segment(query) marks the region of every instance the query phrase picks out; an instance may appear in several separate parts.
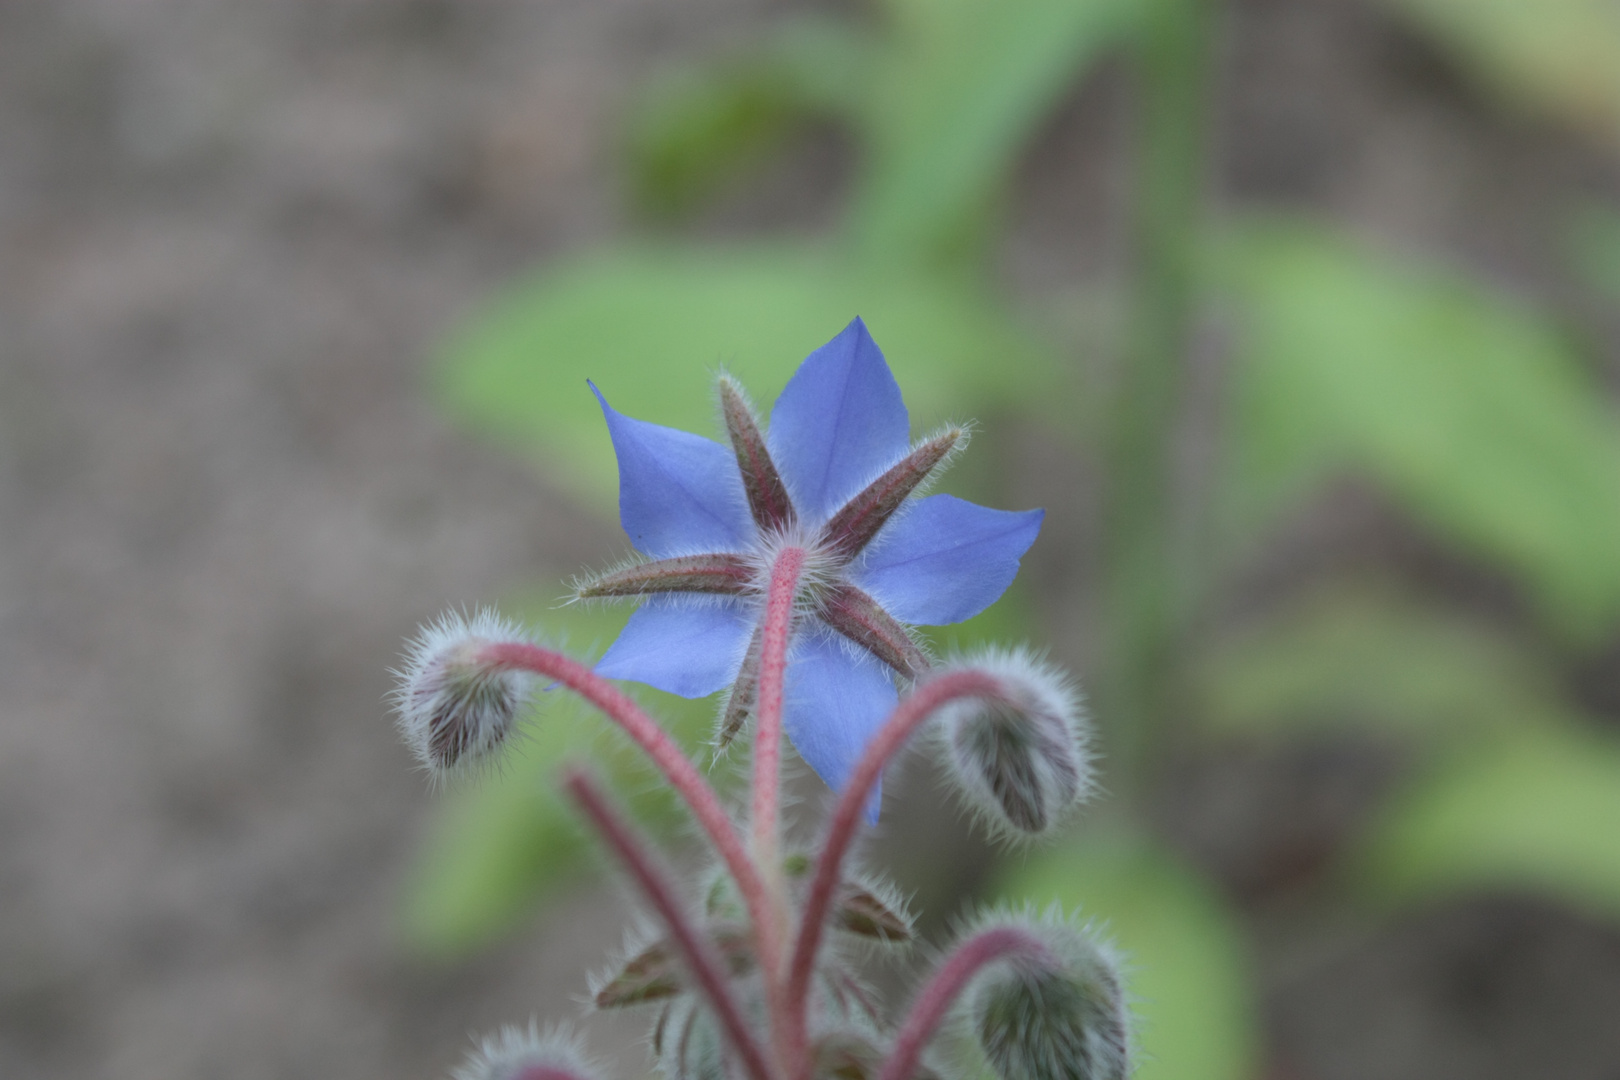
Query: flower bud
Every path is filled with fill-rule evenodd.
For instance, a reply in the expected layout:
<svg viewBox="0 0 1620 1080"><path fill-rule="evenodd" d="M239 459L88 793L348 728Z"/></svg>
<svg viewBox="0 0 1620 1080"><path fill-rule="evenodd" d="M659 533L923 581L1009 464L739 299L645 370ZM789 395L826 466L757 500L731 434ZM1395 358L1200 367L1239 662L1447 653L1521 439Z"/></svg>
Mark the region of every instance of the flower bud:
<svg viewBox="0 0 1620 1080"><path fill-rule="evenodd" d="M1053 911L1041 920L1024 917L1010 920L1039 938L1045 947L1041 956L1022 957L993 965L975 982L968 1005L969 1022L983 1054L1000 1080L1126 1080L1130 1073L1130 1021L1116 954L1089 927L1074 925Z"/></svg>
<svg viewBox="0 0 1620 1080"><path fill-rule="evenodd" d="M1041 834L1054 826L1065 813L1090 793L1091 769L1082 724L1082 709L1073 687L1062 674L1020 652L992 654L968 664L952 665L957 671L965 668L989 674L1001 686L998 696L956 700L942 709L939 717L949 772L970 805L999 830L1017 835Z"/></svg>
<svg viewBox="0 0 1620 1080"><path fill-rule="evenodd" d="M445 777L458 765L487 757L506 740L535 680L527 673L489 664L480 658L488 646L502 642L525 640L519 628L487 609L470 618L451 612L423 629L410 645L395 697L398 729L406 743L436 781Z"/></svg>
<svg viewBox="0 0 1620 1080"><path fill-rule="evenodd" d="M453 1074L454 1080L595 1080L599 1073L583 1056L577 1039L559 1030L541 1032L532 1020L527 1029L506 1026L495 1036L485 1038L481 1044Z"/></svg>
<svg viewBox="0 0 1620 1080"><path fill-rule="evenodd" d="M683 995L672 1000L659 1014L650 1037L650 1044L658 1071L667 1080L733 1080L733 1070L728 1067L729 1057L728 1047L713 1014L697 996Z"/></svg>

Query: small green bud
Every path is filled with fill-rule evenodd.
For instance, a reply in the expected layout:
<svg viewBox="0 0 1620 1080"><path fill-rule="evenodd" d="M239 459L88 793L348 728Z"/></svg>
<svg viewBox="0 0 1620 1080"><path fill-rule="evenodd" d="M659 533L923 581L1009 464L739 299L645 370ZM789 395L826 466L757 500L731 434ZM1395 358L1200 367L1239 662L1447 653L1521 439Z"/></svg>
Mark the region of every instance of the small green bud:
<svg viewBox="0 0 1620 1080"><path fill-rule="evenodd" d="M970 1026L989 1064L1001 1080L1126 1080L1130 1073L1130 1023L1117 959L1111 947L1090 929L1061 920L1054 911L1042 920L1013 919L1045 944L1043 956L1019 958L990 966L973 987L968 1008Z"/></svg>
<svg viewBox="0 0 1620 1080"><path fill-rule="evenodd" d="M999 832L1025 836L1043 833L1055 826L1069 810L1089 794L1092 772L1082 727L1082 708L1067 678L1022 652L994 653L958 667L980 671L993 677L1003 689L995 698L962 699L943 708L940 717L950 775L970 805Z"/></svg>

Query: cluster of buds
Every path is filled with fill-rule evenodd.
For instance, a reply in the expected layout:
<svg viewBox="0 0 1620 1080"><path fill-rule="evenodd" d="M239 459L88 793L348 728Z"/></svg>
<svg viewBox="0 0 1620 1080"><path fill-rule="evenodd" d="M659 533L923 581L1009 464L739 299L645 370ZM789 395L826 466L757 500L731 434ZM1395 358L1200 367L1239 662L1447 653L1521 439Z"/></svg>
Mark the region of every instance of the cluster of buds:
<svg viewBox="0 0 1620 1080"><path fill-rule="evenodd" d="M1047 835L1090 793L1092 781L1080 700L1065 677L1018 651L937 662L909 624L965 619L1001 595L1040 522L1039 512L1006 514L943 496L913 497L964 436L960 427L910 445L906 413L880 354L858 321L805 362L775 406L768 437L734 383L722 379L719 397L731 447L620 416L602 403L619 456L623 523L644 560L581 581L578 596L643 599L624 634L595 666L546 647L492 614L443 617L411 646L396 699L400 732L435 780L474 768L502 752L538 684L579 694L632 740L681 799L716 856L715 870L695 888L681 889L596 781L581 768L564 770L564 787L644 897L658 929L633 941L591 988L595 1009L647 1009L654 1063L667 1080L919 1080L988 1070L1003 1080L1122 1080L1129 1075L1130 1024L1116 956L1093 929L1055 913L992 911L970 924L898 1018L863 980L850 941L898 950L915 946L915 923L897 889L851 859L854 840L877 817L883 771L925 727L964 802L998 836ZM746 806L731 808L669 734L613 681L627 677L692 697L724 690L716 743L749 734L751 783ZM457 1071L458 1080L594 1080L596 1070L568 1037L506 1028ZM813 851L786 850L781 841L783 739L837 792Z"/></svg>

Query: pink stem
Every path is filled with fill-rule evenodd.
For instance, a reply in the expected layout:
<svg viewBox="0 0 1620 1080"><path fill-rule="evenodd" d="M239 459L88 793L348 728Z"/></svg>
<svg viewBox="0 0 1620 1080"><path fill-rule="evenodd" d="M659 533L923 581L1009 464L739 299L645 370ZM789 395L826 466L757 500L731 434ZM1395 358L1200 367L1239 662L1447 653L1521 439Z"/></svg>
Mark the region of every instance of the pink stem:
<svg viewBox="0 0 1620 1080"><path fill-rule="evenodd" d="M531 1065L521 1069L513 1076L511 1080L586 1080L583 1076L570 1070L554 1066L542 1065Z"/></svg>
<svg viewBox="0 0 1620 1080"><path fill-rule="evenodd" d="M754 856L769 881L780 883L778 843L783 699L792 617L806 555L803 548L787 547L778 552L768 587L762 630L756 735L753 748L752 819ZM788 1009L782 973L788 928L784 897L778 896L759 924L759 957L772 1028L780 1051L789 1050L798 1024ZM795 1056L782 1055L781 1062L791 1069Z"/></svg>
<svg viewBox="0 0 1620 1080"><path fill-rule="evenodd" d="M911 1080L922 1052L931 1039L941 1020L970 979L985 966L999 959L1015 955L1040 956L1045 950L1039 939L1026 931L1015 927L1002 927L984 931L967 940L954 951L917 997L896 1039L893 1050L878 1080Z"/></svg>
<svg viewBox="0 0 1620 1080"><path fill-rule="evenodd" d="M777 842L782 721L786 660L793 611L806 554L802 548L786 547L778 554L769 583L763 624L757 730L753 754L752 823L757 857L764 860L775 852Z"/></svg>
<svg viewBox="0 0 1620 1080"><path fill-rule="evenodd" d="M664 918L676 947L719 1020L732 1045L753 1080L772 1080L772 1072L759 1045L753 1038L733 998L710 945L689 922L665 877L654 867L627 824L611 809L603 795L583 772L572 770L565 779L566 788L631 872L648 899Z"/></svg>
<svg viewBox="0 0 1620 1080"><path fill-rule="evenodd" d="M756 938L756 947L763 950L767 944L779 949L779 931L766 886L718 797L670 735L617 687L582 664L562 654L523 642L500 642L485 648L482 658L495 665L532 672L563 683L618 724L647 755L685 801L726 864L749 911Z"/></svg>
<svg viewBox="0 0 1620 1080"><path fill-rule="evenodd" d="M984 672L969 669L944 674L919 684L898 706L866 746L834 808L822 851L807 895L790 968L786 996L786 1010L797 1022L791 1048L802 1048L807 1036L807 997L817 955L833 899L842 877L842 866L866 804L886 765L921 725L947 703L969 697L996 698L1002 695L1000 682Z"/></svg>

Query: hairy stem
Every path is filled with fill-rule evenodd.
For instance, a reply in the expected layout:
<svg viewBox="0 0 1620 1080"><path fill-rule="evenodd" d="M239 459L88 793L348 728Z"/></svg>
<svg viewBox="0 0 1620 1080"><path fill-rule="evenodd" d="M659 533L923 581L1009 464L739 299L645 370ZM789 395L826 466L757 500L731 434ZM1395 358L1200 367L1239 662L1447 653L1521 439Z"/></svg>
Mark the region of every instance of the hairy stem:
<svg viewBox="0 0 1620 1080"><path fill-rule="evenodd" d="M568 791L630 871L650 903L664 919L672 939L752 1080L773 1080L773 1075L762 1050L747 1026L710 946L688 920L668 881L651 862L626 822L611 809L603 795L583 772L573 771L564 779Z"/></svg>
<svg viewBox="0 0 1620 1080"><path fill-rule="evenodd" d="M753 763L752 821L755 856L764 866L775 867L778 843L780 769L783 701L789 638L799 582L807 554L802 548L786 547L778 555L770 578L763 624L756 734Z"/></svg>
<svg viewBox="0 0 1620 1080"><path fill-rule="evenodd" d="M759 930L760 966L779 1054L789 1069L794 1058L792 1034L799 1025L787 1008L782 972L788 928L785 887L781 879L779 845L780 779L783 698L792 618L806 553L802 548L786 547L777 556L768 587L760 659L756 731L753 753L752 821L754 858L767 875L766 886L770 894Z"/></svg>
<svg viewBox="0 0 1620 1080"><path fill-rule="evenodd" d="M769 937L779 920L764 881L716 794L669 734L618 688L580 663L560 653L523 642L503 642L487 646L483 658L499 666L528 671L558 681L585 699L620 727L642 749L685 802L727 866L746 905L759 949L780 941L780 937Z"/></svg>
<svg viewBox="0 0 1620 1080"><path fill-rule="evenodd" d="M1002 697L1001 684L987 673L970 669L948 673L922 683L904 699L867 744L833 810L826 837L805 902L788 975L786 1007L796 1024L790 1049L799 1052L807 1040L807 1012L808 994L826 922L842 876L843 862L862 817L866 803L889 761L925 721L951 701L974 697L996 699Z"/></svg>
<svg viewBox="0 0 1620 1080"><path fill-rule="evenodd" d="M878 1080L911 1080L921 1055L942 1020L968 982L985 966L998 960L1014 956L1040 956L1046 951L1037 937L1017 927L1000 927L981 932L958 946L919 994L897 1036L893 1050Z"/></svg>

